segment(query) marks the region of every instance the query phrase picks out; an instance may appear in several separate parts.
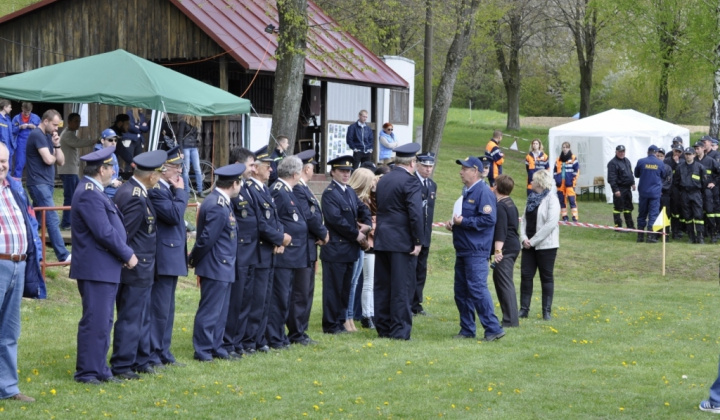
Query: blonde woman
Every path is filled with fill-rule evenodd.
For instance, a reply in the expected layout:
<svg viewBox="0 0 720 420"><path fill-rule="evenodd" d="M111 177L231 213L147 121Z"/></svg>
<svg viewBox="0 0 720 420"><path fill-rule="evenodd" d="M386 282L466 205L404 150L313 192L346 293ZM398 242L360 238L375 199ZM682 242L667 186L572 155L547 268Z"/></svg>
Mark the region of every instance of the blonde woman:
<svg viewBox="0 0 720 420"><path fill-rule="evenodd" d="M377 179L371 169L359 168L353 172L348 183L362 202L367 205L372 214L373 228L367 235L367 242L361 245L358 257L353 267L353 275L351 284L345 329L349 331L357 331L354 322L354 316L355 308L354 304L357 286L360 274L364 273L361 298L362 314L362 326L368 328L374 328L374 305L373 301L374 267L373 239L374 235L375 217L377 208L374 195L374 190L377 184Z"/></svg>
<svg viewBox="0 0 720 420"><path fill-rule="evenodd" d="M186 115L180 119L178 126L178 137L184 158L184 167L183 176L185 184L185 188L189 193L189 169L191 164L195 174L196 188L196 192L202 196L203 186L203 180L199 156L198 148L200 144L200 140L202 125L202 120L200 116Z"/></svg>

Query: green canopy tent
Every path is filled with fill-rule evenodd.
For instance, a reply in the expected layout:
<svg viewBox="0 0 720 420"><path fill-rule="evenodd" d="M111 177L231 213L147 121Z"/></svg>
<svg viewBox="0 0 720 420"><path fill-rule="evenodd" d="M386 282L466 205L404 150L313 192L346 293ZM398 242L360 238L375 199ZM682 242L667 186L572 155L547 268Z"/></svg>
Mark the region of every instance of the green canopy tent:
<svg viewBox="0 0 720 420"><path fill-rule="evenodd" d="M109 105L138 107L171 113L207 116L245 114L250 112L250 101L124 51L119 49L114 51L51 65L0 79L0 97L33 102L78 103L97 103Z"/></svg>

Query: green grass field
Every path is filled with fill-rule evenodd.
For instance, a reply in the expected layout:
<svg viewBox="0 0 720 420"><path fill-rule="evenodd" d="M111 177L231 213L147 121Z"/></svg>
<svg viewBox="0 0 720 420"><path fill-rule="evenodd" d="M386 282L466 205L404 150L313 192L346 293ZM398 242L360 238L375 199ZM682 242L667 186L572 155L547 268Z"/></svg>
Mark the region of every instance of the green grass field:
<svg viewBox="0 0 720 420"><path fill-rule="evenodd" d="M695 246L680 242L667 244L667 276L661 277L661 244L636 244L634 234L561 226L553 320L544 322L539 315L539 282L529 318L500 341L491 343L451 339L458 331L458 317L453 298L453 252L451 238L439 227L433 239L425 307L431 316L415 318L412 342L378 339L371 330L343 336L324 336L320 331L322 284L318 277L310 333L320 344L253 356L237 362L196 363L192 359L191 333L199 292L192 277L184 278L179 289L173 351L187 367L167 369L161 374L118 385L89 386L73 382L76 328L81 313L77 290L66 269L51 269L47 301L23 301L19 363L21 391L38 399L34 404L0 401L0 419L153 418L174 417L208 419L249 418L505 418L509 419L556 418L651 418L682 419L706 416L696 408L716 376L720 339L718 313L720 290L718 283L718 245ZM467 111L451 110L435 175L439 188L436 221L447 219L461 188L455 159L482 152L493 128L504 126L503 114L474 111L474 122L467 121ZM507 151L505 171L519 183L512 196L521 211L525 203L523 153ZM579 201L580 221L611 224L611 206L599 201ZM518 136L547 138L547 129L526 128ZM514 274L519 286L519 261Z"/></svg>

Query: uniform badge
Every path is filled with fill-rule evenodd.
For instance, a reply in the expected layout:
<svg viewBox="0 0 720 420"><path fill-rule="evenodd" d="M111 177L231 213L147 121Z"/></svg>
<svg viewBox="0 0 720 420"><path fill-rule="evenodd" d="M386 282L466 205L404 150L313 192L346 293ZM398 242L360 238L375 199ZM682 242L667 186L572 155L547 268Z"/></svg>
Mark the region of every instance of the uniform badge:
<svg viewBox="0 0 720 420"><path fill-rule="evenodd" d="M85 190L94 190L94 184L92 183L87 183L85 187Z"/></svg>
<svg viewBox="0 0 720 420"><path fill-rule="evenodd" d="M271 215L271 213L269 209L267 209L265 213L265 215L266 219L270 219Z"/></svg>
<svg viewBox="0 0 720 420"><path fill-rule="evenodd" d="M474 204L475 202L475 200L474 199L470 199L469 198L468 203Z"/></svg>
<svg viewBox="0 0 720 420"><path fill-rule="evenodd" d="M316 210L315 205L311 205L310 208L311 213L314 214Z"/></svg>
<svg viewBox="0 0 720 420"><path fill-rule="evenodd" d="M488 214L492 213L492 206L490 205L485 205L482 210L484 214Z"/></svg>
<svg viewBox="0 0 720 420"><path fill-rule="evenodd" d="M299 218L297 213L293 213L293 220L297 222L299 219Z"/></svg>
<svg viewBox="0 0 720 420"><path fill-rule="evenodd" d="M246 218L247 216L247 210L245 209L244 208L241 212L241 216L242 218Z"/></svg>
<svg viewBox="0 0 720 420"><path fill-rule="evenodd" d="M431 192L430 195L430 199L433 200L435 199L435 192Z"/></svg>
<svg viewBox="0 0 720 420"><path fill-rule="evenodd" d="M283 183L277 182L274 186L274 190L278 191L279 190L281 189L283 185L281 184Z"/></svg>
<svg viewBox="0 0 720 420"><path fill-rule="evenodd" d="M225 201L224 197L220 196L219 196L217 201L217 205L219 205L224 207L225 205Z"/></svg>
<svg viewBox="0 0 720 420"><path fill-rule="evenodd" d="M132 196L134 197L138 196L137 197L141 196L141 188L139 187L134 187L133 189Z"/></svg>

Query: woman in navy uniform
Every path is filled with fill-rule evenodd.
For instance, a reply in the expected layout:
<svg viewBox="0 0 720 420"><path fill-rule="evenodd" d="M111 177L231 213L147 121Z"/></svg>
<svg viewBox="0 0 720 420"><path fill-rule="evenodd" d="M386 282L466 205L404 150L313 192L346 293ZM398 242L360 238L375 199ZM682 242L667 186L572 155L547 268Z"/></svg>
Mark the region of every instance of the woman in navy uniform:
<svg viewBox="0 0 720 420"><path fill-rule="evenodd" d="M245 170L245 165L237 163L219 168L214 172L218 177L215 188L206 198L198 213L197 240L189 256L189 265L195 268L195 274L200 277L200 299L194 322L193 338L194 358L202 362L211 361L215 358L226 359L235 359L241 357L236 353L227 351L221 346L226 322L230 296L230 285L235 279L235 267L237 248L237 226L231 206L231 199L238 196L242 185L242 174Z"/></svg>
<svg viewBox="0 0 720 420"><path fill-rule="evenodd" d="M411 307L415 292L417 257L421 251L424 234L424 224L422 194L422 185L415 175L416 155L421 146L416 143L410 143L396 148L395 168L379 180L376 188L377 206L377 226L375 230L374 251L375 249L374 319L378 336L399 339L409 340L412 327L412 312Z"/></svg>
<svg viewBox="0 0 720 420"><path fill-rule="evenodd" d="M292 283L295 276L295 271L309 267L310 263L308 251L308 229L304 214L299 207L297 198L293 193L293 189L299 180L303 165L301 160L294 155L283 159L277 166L278 172L277 180L271 189L273 199L277 207L278 217L284 228L284 232L292 237L292 241L285 247L282 253L277 254L274 272L274 278L270 304L266 337L271 348L280 349L289 347L290 343L289 339L285 332L285 326L289 311L289 305Z"/></svg>
<svg viewBox="0 0 720 420"><path fill-rule="evenodd" d="M316 152L311 149L295 155L303 161L303 166L300 180L293 188L293 193L297 199L297 204L305 216L308 229L307 239L309 267L294 270L294 275L289 306L289 311L286 324L288 329L288 337L291 343L296 344L307 345L316 343L307 333L314 295L315 281L315 268L318 255L317 246L326 244L329 238L328 231L323 222L322 214L318 200L310 189L307 183L312 177L317 162L315 158Z"/></svg>
<svg viewBox="0 0 720 420"><path fill-rule="evenodd" d="M331 167L332 180L322 195L322 211L329 234L329 241L323 248L320 256L323 268L323 306L322 327L324 333L335 334L347 332L344 326L347 315L348 302L353 272L353 266L359 253L360 243L365 240L367 234L372 228L371 214L366 205L359 200L353 189L347 186L355 162L352 156L341 156L328 162Z"/></svg>
<svg viewBox="0 0 720 420"><path fill-rule="evenodd" d="M157 215L157 233L156 274L151 293L151 310L150 343L151 348L150 365L177 365L176 359L170 350L175 310L175 294L178 277L188 275L186 230L184 216L188 201L188 194L184 189L184 181L182 175L183 162L179 145L167 151L168 156L164 166L165 170L156 186L148 191L148 197Z"/></svg>
<svg viewBox="0 0 720 420"><path fill-rule="evenodd" d="M110 343L110 335L113 323L113 303L116 297L122 266L133 269L137 263L137 259L132 249L126 243L127 236L120 212L103 190L111 181L113 174L113 157L114 147L108 147L81 157L85 163L84 176L74 194L72 202L72 248L75 255L70 265L70 278L76 279L82 302L83 314L78 326L76 370L74 376L75 381L86 383L99 384L104 381L115 381L106 361Z"/></svg>
<svg viewBox="0 0 720 420"><path fill-rule="evenodd" d="M154 187L158 181L164 164L167 159L167 152L160 150L139 154L132 159L136 170L130 180L119 188L114 198L115 203L122 214L128 243L138 257L138 266L134 269L124 268L121 272L121 281L116 299L117 315L113 339L113 352L110 362L114 375L127 379L139 379L138 373L156 373L150 365L150 301L152 285L154 281L156 245L156 214L147 196L147 190Z"/></svg>

